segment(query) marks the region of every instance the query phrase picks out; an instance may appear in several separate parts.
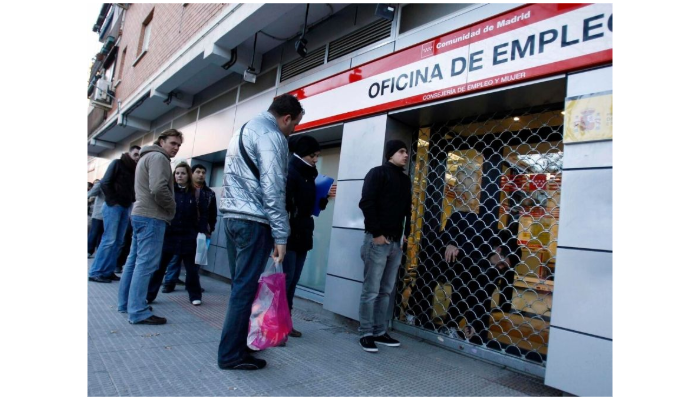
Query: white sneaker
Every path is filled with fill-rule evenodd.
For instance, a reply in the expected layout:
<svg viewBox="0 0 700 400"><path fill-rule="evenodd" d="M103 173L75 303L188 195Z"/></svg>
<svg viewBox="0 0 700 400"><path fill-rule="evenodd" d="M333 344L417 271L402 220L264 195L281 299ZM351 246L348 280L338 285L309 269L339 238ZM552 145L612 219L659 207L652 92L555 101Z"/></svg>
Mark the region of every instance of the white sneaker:
<svg viewBox="0 0 700 400"><path fill-rule="evenodd" d="M196 306L198 306L202 304L202 301L200 300L196 300L192 301L192 304Z"/></svg>
<svg viewBox="0 0 700 400"><path fill-rule="evenodd" d="M415 325L415 316L407 313L405 315L406 319L406 323L409 325Z"/></svg>

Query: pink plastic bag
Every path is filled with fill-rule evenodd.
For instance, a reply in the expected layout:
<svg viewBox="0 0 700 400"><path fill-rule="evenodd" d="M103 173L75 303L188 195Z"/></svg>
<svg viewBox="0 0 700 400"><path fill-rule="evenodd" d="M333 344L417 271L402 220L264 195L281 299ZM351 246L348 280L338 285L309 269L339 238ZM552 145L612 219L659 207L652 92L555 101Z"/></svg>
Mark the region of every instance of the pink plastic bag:
<svg viewBox="0 0 700 400"><path fill-rule="evenodd" d="M247 339L247 344L251 349L258 350L277 346L285 342L292 329L292 322L286 297L286 281L284 272L275 272L280 270L279 266L275 266L275 271L261 276L249 323L249 331Z"/></svg>

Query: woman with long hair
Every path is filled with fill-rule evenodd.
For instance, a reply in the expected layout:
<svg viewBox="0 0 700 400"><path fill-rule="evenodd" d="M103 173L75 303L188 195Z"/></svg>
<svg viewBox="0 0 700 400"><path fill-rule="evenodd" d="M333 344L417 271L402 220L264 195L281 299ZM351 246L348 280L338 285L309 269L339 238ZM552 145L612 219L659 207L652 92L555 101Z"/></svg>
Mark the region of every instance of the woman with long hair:
<svg viewBox="0 0 700 400"><path fill-rule="evenodd" d="M159 269L152 276L149 286L147 298L148 303L154 301L161 285L168 265L173 257L179 256L185 265L186 273L185 287L189 295L190 302L196 306L201 305L202 293L199 277L199 266L195 264L196 242L198 233L207 233L207 215L206 204L198 204L195 194L196 193L192 178L192 170L186 162L180 162L176 167L173 173L175 182L174 191L176 206L176 212L175 216L166 230Z"/></svg>

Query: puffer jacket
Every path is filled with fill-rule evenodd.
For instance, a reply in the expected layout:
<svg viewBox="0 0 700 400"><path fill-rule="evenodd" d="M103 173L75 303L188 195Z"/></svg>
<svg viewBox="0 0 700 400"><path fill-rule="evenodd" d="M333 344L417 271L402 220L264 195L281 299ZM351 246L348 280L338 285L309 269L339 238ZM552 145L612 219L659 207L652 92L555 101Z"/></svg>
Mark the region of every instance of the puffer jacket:
<svg viewBox="0 0 700 400"><path fill-rule="evenodd" d="M270 225L275 244L286 244L290 233L290 229L285 204L285 197L287 173L288 148L287 139L279 130L275 117L270 112L263 112L248 122L243 131L243 144L251 160L261 173L259 181L248 166L239 150L239 137L241 130L235 132L229 144L226 155L222 196L219 209L224 217L254 221Z"/></svg>

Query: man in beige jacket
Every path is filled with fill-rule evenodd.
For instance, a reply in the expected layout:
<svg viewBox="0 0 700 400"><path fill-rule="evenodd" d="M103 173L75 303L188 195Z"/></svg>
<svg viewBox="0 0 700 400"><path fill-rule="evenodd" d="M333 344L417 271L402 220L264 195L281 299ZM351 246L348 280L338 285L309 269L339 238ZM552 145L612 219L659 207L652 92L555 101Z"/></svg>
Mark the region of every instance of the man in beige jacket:
<svg viewBox="0 0 700 400"><path fill-rule="evenodd" d="M166 227L174 217L176 209L173 178L170 163L171 158L177 154L183 141L182 133L175 129L169 129L160 134L154 144L143 148L141 152L141 158L137 166L135 177L135 191L136 199L131 216L133 235L131 248L121 278L118 301L118 311L124 313L128 312L130 324L140 324L158 325L167 323L166 318L155 316L146 300L148 285L154 272L159 266Z"/></svg>

